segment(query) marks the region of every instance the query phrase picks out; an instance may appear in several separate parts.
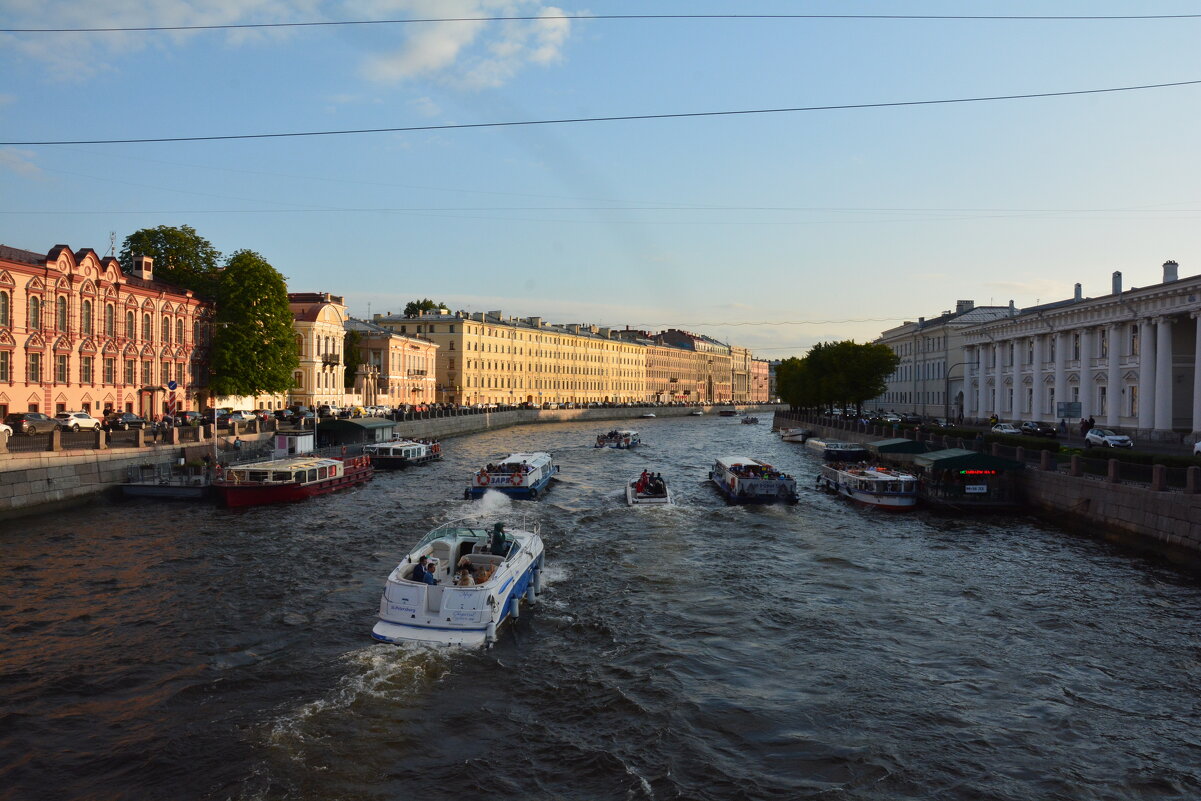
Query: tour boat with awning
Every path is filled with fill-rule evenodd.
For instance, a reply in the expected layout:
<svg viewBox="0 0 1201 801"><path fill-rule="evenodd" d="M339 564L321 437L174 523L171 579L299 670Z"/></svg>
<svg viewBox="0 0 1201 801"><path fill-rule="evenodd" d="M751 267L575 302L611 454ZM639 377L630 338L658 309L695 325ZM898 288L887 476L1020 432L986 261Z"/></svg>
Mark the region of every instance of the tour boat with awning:
<svg viewBox="0 0 1201 801"><path fill-rule="evenodd" d="M217 469L217 473L212 485L223 503L231 508L298 501L365 483L373 477L373 468L368 456L359 456L336 458L309 455L246 463Z"/></svg>
<svg viewBox="0 0 1201 801"><path fill-rule="evenodd" d="M544 452L512 453L498 463L490 463L472 475L465 493L474 498L480 498L486 491L495 490L514 497L535 499L546 490L559 471L558 465L553 464L551 454Z"/></svg>
<svg viewBox="0 0 1201 801"><path fill-rule="evenodd" d="M809 437L804 443L807 447L819 453L826 462L853 462L866 461L869 457L869 453L866 447L857 443L813 437Z"/></svg>
<svg viewBox="0 0 1201 801"><path fill-rule="evenodd" d="M640 437L639 432L632 430L613 430L603 434L597 435L596 442L594 446L596 448L608 447L618 449L627 449L635 447L640 444Z"/></svg>
<svg viewBox="0 0 1201 801"><path fill-rule="evenodd" d="M388 576L379 607L379 618L371 634L376 640L396 644L409 642L438 645L479 646L496 642L498 629L507 621L519 617L522 599L532 606L542 591L544 548L536 522L509 529L501 522L485 528L472 521L461 520L444 524L430 531ZM416 570L424 557L426 569ZM427 568L431 578L424 579Z"/></svg>
<svg viewBox="0 0 1201 801"><path fill-rule="evenodd" d="M440 443L417 440L399 439L366 445L363 449L364 453L369 456L374 466L383 469L403 468L441 459L442 452Z"/></svg>
<svg viewBox="0 0 1201 801"><path fill-rule="evenodd" d="M798 500L795 480L792 476L777 470L767 462L747 456L727 456L717 458L709 474L709 478L730 503L749 503L794 502Z"/></svg>
<svg viewBox="0 0 1201 801"><path fill-rule="evenodd" d="M911 510L916 507L918 482L915 476L889 468L875 465L826 463L821 466L817 482L818 486L845 496L859 503L891 511Z"/></svg>

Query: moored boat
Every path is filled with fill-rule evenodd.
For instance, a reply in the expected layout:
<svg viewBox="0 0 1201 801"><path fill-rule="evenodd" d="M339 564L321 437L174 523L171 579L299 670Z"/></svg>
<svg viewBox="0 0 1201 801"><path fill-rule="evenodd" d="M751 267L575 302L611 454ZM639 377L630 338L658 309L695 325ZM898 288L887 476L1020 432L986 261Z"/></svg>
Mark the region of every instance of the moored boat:
<svg viewBox="0 0 1201 801"><path fill-rule="evenodd" d="M891 511L904 511L916 507L918 482L915 476L882 466L828 463L821 466L817 482L819 486L838 493L860 503Z"/></svg>
<svg viewBox="0 0 1201 801"><path fill-rule="evenodd" d="M743 456L728 456L717 458L709 475L710 479L730 503L768 503L780 501L794 502L798 499L795 480L792 476L777 470L771 465L761 460Z"/></svg>
<svg viewBox="0 0 1201 801"><path fill-rule="evenodd" d="M724 408L719 410L719 416L724 417L732 417L737 416L737 411L733 408Z"/></svg>
<svg viewBox="0 0 1201 801"><path fill-rule="evenodd" d="M783 441L788 442L805 443L809 437L813 436L813 431L809 429L797 427L782 429L779 433Z"/></svg>
<svg viewBox="0 0 1201 801"><path fill-rule="evenodd" d="M418 440L399 439L365 445L363 450L377 469L398 469L442 459L441 443Z"/></svg>
<svg viewBox="0 0 1201 801"><path fill-rule="evenodd" d="M865 461L869 458L869 454L865 446L855 443L814 437L810 437L804 441L807 447L821 454L824 461L833 462L854 462Z"/></svg>
<svg viewBox="0 0 1201 801"><path fill-rule="evenodd" d="M699 409L695 409L691 411L690 410L689 415L692 416L703 416L704 414L703 410Z"/></svg>
<svg viewBox="0 0 1201 801"><path fill-rule="evenodd" d="M546 489L560 469L553 463L551 454L544 452L513 453L499 463L489 464L471 476L470 483L465 492L473 498L479 498L490 489L515 497L535 499Z"/></svg>
<svg viewBox="0 0 1201 801"><path fill-rule="evenodd" d="M596 442L594 446L596 448L608 447L618 449L627 449L635 447L640 444L640 437L639 432L631 430L613 430L608 433L597 435Z"/></svg>
<svg viewBox="0 0 1201 801"><path fill-rule="evenodd" d="M628 481L625 488L626 499L629 506L640 505L669 505L674 503L670 488L660 474L652 474L645 472Z"/></svg>
<svg viewBox="0 0 1201 801"><path fill-rule="evenodd" d="M280 459L246 463L219 469L212 485L219 498L226 506L239 507L298 501L364 483L373 477L373 468L368 456L335 458L311 456L299 456Z"/></svg>
<svg viewBox="0 0 1201 801"><path fill-rule="evenodd" d="M488 529L468 520L448 522L430 531L388 576L380 602L379 618L372 631L374 639L392 644L410 642L443 645L479 646L496 642L498 629L508 620L519 617L522 599L532 605L541 591L544 548L536 522L507 530L501 522ZM416 570L424 557L430 578L424 579L425 570Z"/></svg>

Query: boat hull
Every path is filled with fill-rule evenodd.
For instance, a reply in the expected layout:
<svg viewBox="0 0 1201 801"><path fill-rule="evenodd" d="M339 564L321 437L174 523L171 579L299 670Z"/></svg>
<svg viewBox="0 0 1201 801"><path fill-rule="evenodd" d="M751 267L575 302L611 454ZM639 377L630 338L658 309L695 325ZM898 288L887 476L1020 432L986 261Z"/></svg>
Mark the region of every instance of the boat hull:
<svg viewBox="0 0 1201 801"><path fill-rule="evenodd" d="M385 456L371 456L372 463L377 469L392 470L403 469L412 466L424 464L441 459L441 454L428 454L428 455L414 458Z"/></svg>
<svg viewBox="0 0 1201 801"><path fill-rule="evenodd" d="M548 474L531 484L512 485L511 483L499 483L486 486L473 485L470 489L471 498L476 499L482 497L488 490L500 492L514 498L525 499L536 499L548 488L558 471L558 466L552 466Z"/></svg>
<svg viewBox="0 0 1201 801"><path fill-rule="evenodd" d="M886 511L900 512L914 509L917 505L916 482L912 482L912 490L900 492L882 491L874 491L853 486L847 483L848 477L841 476L837 471L824 466L818 478L818 486L847 498L858 504Z"/></svg>

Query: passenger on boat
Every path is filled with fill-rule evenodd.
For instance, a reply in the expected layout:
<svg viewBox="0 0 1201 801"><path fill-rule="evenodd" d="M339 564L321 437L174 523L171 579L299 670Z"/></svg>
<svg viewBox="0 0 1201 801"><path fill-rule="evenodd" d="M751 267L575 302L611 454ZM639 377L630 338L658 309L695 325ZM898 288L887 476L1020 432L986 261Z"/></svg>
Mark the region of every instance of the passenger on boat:
<svg viewBox="0 0 1201 801"><path fill-rule="evenodd" d="M414 568L412 576L413 581L422 582L431 585L436 585L439 583L429 568L429 561L428 557L423 555L419 558L418 563Z"/></svg>
<svg viewBox="0 0 1201 801"><path fill-rule="evenodd" d="M459 561L457 565L458 577L457 584L462 585L466 584L471 585L475 585L476 568L471 562L468 556L464 555ZM468 580L464 582L464 574Z"/></svg>
<svg viewBox="0 0 1201 801"><path fill-rule="evenodd" d="M504 524L499 522L495 524L491 537L491 544L490 551L494 555L506 556L509 548L509 541L504 529Z"/></svg>

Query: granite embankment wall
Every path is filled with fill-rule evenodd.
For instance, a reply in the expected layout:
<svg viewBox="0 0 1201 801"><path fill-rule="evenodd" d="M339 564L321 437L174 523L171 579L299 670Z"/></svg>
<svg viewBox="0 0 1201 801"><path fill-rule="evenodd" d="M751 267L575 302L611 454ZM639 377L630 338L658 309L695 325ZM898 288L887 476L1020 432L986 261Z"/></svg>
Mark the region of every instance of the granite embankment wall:
<svg viewBox="0 0 1201 801"><path fill-rule="evenodd" d="M0 520L49 511L82 502L89 496L112 490L125 482L130 469L141 465L173 462L182 456L189 459L201 458L212 449L211 440L201 444L175 445L152 445L140 448L0 454ZM517 425L554 422L634 420L651 410L657 417L685 416L693 410L689 407L628 407L543 410L517 410L406 421L396 423L396 434L405 437L442 439ZM255 435L242 433L241 438L248 443L272 436L268 434ZM748 407L768 414L776 407ZM714 413L712 408L706 408L706 414Z"/></svg>
<svg viewBox="0 0 1201 801"><path fill-rule="evenodd" d="M1151 550L1191 564L1201 564L1201 492L1158 489L1153 485L1124 483L1098 476L1071 475L1066 466L1047 459L1040 467L1031 465L1017 474L1019 493L1028 511L1077 533L1105 538L1138 548ZM863 443L887 438L880 435L808 423L789 423L813 429L818 436Z"/></svg>

